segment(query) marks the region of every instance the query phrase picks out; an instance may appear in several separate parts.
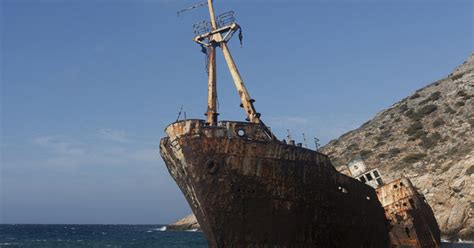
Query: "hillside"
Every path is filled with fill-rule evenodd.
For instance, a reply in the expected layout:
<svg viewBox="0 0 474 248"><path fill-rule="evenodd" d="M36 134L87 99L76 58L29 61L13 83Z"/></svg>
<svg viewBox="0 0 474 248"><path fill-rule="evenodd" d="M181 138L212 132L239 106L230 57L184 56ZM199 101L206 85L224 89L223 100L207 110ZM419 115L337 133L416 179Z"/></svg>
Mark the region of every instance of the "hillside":
<svg viewBox="0 0 474 248"><path fill-rule="evenodd" d="M423 88L380 113L357 129L349 132L330 142L322 148L322 152L329 155L334 165L341 171L345 170L345 165L359 154L370 168L379 167L386 182L404 175L410 177L417 188L426 196L434 211L445 239L465 239L474 240L474 191L473 187L474 177L474 138L473 134L474 118L474 53L469 59L453 71L450 75Z"/></svg>

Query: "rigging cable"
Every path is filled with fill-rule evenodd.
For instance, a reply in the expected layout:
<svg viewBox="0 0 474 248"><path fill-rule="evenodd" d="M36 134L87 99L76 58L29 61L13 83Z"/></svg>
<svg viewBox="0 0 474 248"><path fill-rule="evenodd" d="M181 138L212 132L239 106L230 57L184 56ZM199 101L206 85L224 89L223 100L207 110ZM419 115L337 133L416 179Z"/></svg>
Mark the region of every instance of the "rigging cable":
<svg viewBox="0 0 474 248"><path fill-rule="evenodd" d="M206 3L208 2L202 2L204 3L199 3L189 7L185 9L179 10L177 13L178 18L180 14L180 13L184 12L197 8L201 7L208 4Z"/></svg>
<svg viewBox="0 0 474 248"><path fill-rule="evenodd" d="M201 52L205 54L205 69L206 73L209 73L209 48L205 46L202 43L201 46Z"/></svg>

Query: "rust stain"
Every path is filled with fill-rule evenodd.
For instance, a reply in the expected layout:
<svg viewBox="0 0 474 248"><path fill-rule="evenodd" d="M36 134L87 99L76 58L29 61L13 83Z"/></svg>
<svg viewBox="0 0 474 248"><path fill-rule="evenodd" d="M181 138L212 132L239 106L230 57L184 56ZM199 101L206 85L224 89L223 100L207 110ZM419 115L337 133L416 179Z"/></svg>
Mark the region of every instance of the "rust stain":
<svg viewBox="0 0 474 248"><path fill-rule="evenodd" d="M381 205L374 189L350 177L337 172L326 155L318 152L294 145L289 145L268 136L262 125L255 123L218 121L215 126L209 126L202 120L187 120L174 123L165 128L168 136L161 140L160 151L170 173L179 186L196 216L211 247L354 247L377 248L389 247L390 243L388 225Z"/></svg>
<svg viewBox="0 0 474 248"><path fill-rule="evenodd" d="M438 248L440 243L440 231L432 210L425 198L422 194L418 193L408 178L400 178L384 185L376 189L378 197L385 211L385 215L391 226L390 233L391 242L394 247L421 248Z"/></svg>

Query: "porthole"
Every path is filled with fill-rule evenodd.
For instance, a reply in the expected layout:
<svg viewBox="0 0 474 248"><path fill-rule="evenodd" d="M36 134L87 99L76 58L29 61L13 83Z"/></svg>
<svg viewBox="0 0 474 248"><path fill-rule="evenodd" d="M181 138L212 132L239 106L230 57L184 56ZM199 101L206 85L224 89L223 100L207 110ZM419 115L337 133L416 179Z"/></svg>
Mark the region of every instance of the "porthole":
<svg viewBox="0 0 474 248"><path fill-rule="evenodd" d="M219 167L217 161L213 160L208 160L206 163L206 167L208 171L210 174L214 174L217 171Z"/></svg>
<svg viewBox="0 0 474 248"><path fill-rule="evenodd" d="M236 132L239 137L244 137L245 135L246 134L244 129L237 129L237 131Z"/></svg>

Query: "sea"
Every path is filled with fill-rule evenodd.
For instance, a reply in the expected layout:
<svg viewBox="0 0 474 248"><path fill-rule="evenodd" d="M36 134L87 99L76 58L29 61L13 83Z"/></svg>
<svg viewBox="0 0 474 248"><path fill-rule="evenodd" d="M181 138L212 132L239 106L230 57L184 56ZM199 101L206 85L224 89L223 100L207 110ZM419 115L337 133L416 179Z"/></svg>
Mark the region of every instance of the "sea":
<svg viewBox="0 0 474 248"><path fill-rule="evenodd" d="M68 225L2 224L0 227L0 247L57 248L141 248L195 248L208 247L207 242L201 232L195 230L187 231L167 231L165 226L161 225ZM474 244L464 243L445 243L440 247L445 248L473 248Z"/></svg>

